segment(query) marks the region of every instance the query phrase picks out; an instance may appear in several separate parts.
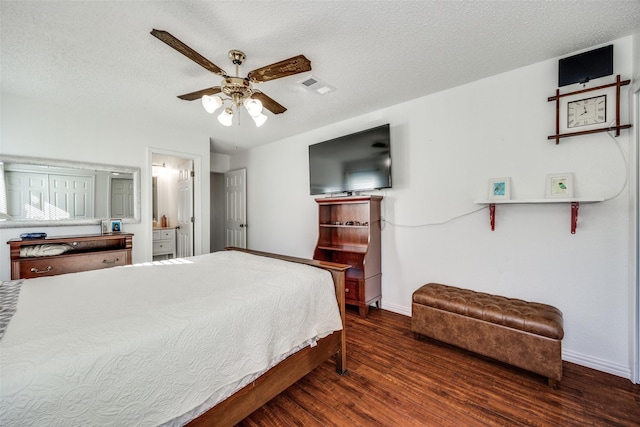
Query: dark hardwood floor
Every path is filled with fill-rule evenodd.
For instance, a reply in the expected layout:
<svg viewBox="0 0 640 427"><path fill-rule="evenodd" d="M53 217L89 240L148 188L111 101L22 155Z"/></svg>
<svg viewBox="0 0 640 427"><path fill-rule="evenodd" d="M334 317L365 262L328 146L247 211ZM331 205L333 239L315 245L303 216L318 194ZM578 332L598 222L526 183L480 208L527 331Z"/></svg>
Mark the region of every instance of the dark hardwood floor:
<svg viewBox="0 0 640 427"><path fill-rule="evenodd" d="M410 330L410 318L384 310L371 310L368 319L359 318L355 311L347 310L348 373L342 377L335 373L333 361L325 363L241 422L239 426L542 426L640 426L640 385L635 385L628 380L564 361L564 376L557 390L548 388L546 378L431 340L415 340Z"/></svg>

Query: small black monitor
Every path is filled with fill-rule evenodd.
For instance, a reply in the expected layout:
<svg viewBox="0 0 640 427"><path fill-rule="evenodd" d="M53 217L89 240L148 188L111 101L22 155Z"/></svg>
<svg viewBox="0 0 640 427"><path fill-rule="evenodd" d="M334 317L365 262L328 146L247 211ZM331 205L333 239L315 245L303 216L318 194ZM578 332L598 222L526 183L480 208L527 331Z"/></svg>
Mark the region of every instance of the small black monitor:
<svg viewBox="0 0 640 427"><path fill-rule="evenodd" d="M569 57L559 59L559 79L558 86L560 87L576 83L587 83L589 80L614 74L613 73L613 44Z"/></svg>

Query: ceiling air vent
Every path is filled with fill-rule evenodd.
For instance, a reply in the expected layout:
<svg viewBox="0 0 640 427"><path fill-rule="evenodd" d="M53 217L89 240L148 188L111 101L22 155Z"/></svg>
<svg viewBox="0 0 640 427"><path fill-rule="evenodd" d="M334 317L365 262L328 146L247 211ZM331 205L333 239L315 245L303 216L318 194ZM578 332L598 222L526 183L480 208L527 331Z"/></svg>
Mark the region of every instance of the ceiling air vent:
<svg viewBox="0 0 640 427"><path fill-rule="evenodd" d="M328 93L336 90L336 88L326 83L314 76L310 76L299 82L301 84L306 88L310 90L319 94L324 95Z"/></svg>

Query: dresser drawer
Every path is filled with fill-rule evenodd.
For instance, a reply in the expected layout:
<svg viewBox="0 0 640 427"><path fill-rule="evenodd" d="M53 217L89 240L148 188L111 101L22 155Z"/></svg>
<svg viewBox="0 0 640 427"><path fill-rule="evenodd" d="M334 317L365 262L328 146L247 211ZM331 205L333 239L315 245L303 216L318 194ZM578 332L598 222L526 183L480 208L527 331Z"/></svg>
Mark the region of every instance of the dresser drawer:
<svg viewBox="0 0 640 427"><path fill-rule="evenodd" d="M156 240L169 239L173 239L175 235L175 230L173 229L164 229L160 230L154 230L153 233L153 239Z"/></svg>
<svg viewBox="0 0 640 427"><path fill-rule="evenodd" d="M168 240L154 240L153 245L153 255L174 254L175 250L175 243L173 239Z"/></svg>
<svg viewBox="0 0 640 427"><path fill-rule="evenodd" d="M347 279L345 282L345 298L348 300L359 301L359 280Z"/></svg>
<svg viewBox="0 0 640 427"><path fill-rule="evenodd" d="M74 254L28 259L19 260L20 278L31 278L77 272L89 270L93 270L126 265L126 258L127 254L126 250L115 250L113 251L103 251L90 253Z"/></svg>

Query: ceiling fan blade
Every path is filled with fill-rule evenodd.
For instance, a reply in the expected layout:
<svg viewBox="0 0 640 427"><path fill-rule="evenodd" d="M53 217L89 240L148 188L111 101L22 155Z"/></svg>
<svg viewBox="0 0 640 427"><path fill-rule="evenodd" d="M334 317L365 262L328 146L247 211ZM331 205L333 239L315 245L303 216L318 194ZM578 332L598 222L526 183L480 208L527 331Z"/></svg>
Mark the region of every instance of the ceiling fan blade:
<svg viewBox="0 0 640 427"><path fill-rule="evenodd" d="M151 32L152 35L168 45L211 72L223 76L227 76L226 72L208 60L188 46L166 31L153 29Z"/></svg>
<svg viewBox="0 0 640 427"><path fill-rule="evenodd" d="M303 55L299 55L252 71L248 73L248 79L252 82L258 83L272 80L312 70L311 69L311 62Z"/></svg>
<svg viewBox="0 0 640 427"><path fill-rule="evenodd" d="M221 92L221 88L218 86L213 87L186 94L178 96L178 98L189 101L196 100L201 98L205 95L213 95Z"/></svg>
<svg viewBox="0 0 640 427"><path fill-rule="evenodd" d="M283 106L268 96L261 92L256 91L252 94L251 98L259 100L262 104L264 108L265 108L274 114L279 114L284 113L287 109Z"/></svg>

